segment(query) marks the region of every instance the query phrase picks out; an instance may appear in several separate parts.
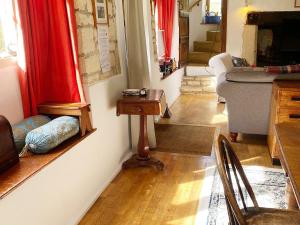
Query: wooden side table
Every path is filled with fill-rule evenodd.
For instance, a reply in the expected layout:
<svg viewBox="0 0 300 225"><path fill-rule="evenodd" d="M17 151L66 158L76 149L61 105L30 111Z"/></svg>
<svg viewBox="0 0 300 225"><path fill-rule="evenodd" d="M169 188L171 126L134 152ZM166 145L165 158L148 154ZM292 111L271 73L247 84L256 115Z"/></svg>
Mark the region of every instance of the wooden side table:
<svg viewBox="0 0 300 225"><path fill-rule="evenodd" d="M123 98L119 99L117 103L117 115L125 114L130 115L140 115L140 131L138 144L137 148L138 154L133 155L130 159L123 163L123 169L145 166L151 166L163 171L164 165L161 161L149 156L149 146L147 130L147 115L160 115L164 112L166 108L166 104L165 95L163 90L148 90L146 96L123 96Z"/></svg>
<svg viewBox="0 0 300 225"><path fill-rule="evenodd" d="M279 157L279 147L276 142L275 133L275 125L279 123L288 122L300 122L300 81L284 81L278 80L273 82L273 86L271 106L270 120L268 136L268 143L269 149L273 164L280 164Z"/></svg>
<svg viewBox="0 0 300 225"><path fill-rule="evenodd" d="M90 104L80 103L72 103L60 104L51 103L47 104L44 104L38 105L38 113L43 114L57 116L61 116L65 115L79 117L80 131L81 136L83 136L88 132L89 132L93 130L89 115L90 109Z"/></svg>
<svg viewBox="0 0 300 225"><path fill-rule="evenodd" d="M299 140L300 132L300 122L285 122L281 123L275 125L276 144L278 145L279 156L282 166L288 177L287 181L286 194L288 206L288 209L299 210L300 204L300 138Z"/></svg>

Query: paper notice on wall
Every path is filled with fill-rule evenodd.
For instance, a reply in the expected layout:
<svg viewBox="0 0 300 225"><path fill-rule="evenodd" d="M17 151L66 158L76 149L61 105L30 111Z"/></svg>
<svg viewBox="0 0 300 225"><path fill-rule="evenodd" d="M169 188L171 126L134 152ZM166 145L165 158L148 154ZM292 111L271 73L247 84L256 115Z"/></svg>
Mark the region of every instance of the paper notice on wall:
<svg viewBox="0 0 300 225"><path fill-rule="evenodd" d="M111 71L110 53L109 48L109 35L108 26L98 26L98 45L100 57L100 62L101 68L103 73Z"/></svg>

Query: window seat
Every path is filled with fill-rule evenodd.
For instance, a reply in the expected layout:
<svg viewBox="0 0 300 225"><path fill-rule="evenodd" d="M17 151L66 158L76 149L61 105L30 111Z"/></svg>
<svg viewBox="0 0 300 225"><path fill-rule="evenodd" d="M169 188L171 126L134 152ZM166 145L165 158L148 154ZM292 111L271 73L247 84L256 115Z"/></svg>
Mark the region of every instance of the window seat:
<svg viewBox="0 0 300 225"><path fill-rule="evenodd" d="M172 71L173 72L167 75L162 76L161 79L161 80L165 80L166 79L174 74L175 74L175 72L180 68L176 68L176 69Z"/></svg>
<svg viewBox="0 0 300 225"><path fill-rule="evenodd" d="M90 135L96 131L96 129L91 130L93 131L86 132L84 136L82 136L79 134L71 138L60 145L57 148L46 154L40 155L29 153L26 157L20 158L20 162L6 171L0 174L0 199L4 198L8 194L32 176L37 173L46 166L61 156L68 151L72 149L75 145L79 143Z"/></svg>

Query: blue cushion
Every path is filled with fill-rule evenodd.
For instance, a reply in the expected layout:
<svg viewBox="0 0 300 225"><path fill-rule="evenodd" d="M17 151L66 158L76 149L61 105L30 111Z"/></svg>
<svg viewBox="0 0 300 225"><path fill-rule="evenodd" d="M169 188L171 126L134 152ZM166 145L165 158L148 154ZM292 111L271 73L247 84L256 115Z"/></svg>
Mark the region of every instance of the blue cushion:
<svg viewBox="0 0 300 225"><path fill-rule="evenodd" d="M14 141L16 145L19 154L25 145L25 140L26 136L30 131L35 129L51 121L51 120L49 117L41 115L37 115L39 116L34 116L21 121L21 122L12 126L13 135L14 137Z"/></svg>
<svg viewBox="0 0 300 225"><path fill-rule="evenodd" d="M64 116L57 118L46 124L40 127L35 129L28 133L25 140L27 149L34 153L41 154L46 153L60 144L71 137L75 135L79 132L79 124L78 119L68 116Z"/></svg>

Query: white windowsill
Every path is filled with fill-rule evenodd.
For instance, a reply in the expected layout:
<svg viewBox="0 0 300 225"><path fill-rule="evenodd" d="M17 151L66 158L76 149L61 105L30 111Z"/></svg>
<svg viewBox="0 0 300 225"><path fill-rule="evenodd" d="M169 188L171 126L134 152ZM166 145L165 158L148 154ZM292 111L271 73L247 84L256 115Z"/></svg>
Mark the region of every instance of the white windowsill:
<svg viewBox="0 0 300 225"><path fill-rule="evenodd" d="M0 58L0 69L8 67L15 66L17 63L16 57L10 56L12 57Z"/></svg>

